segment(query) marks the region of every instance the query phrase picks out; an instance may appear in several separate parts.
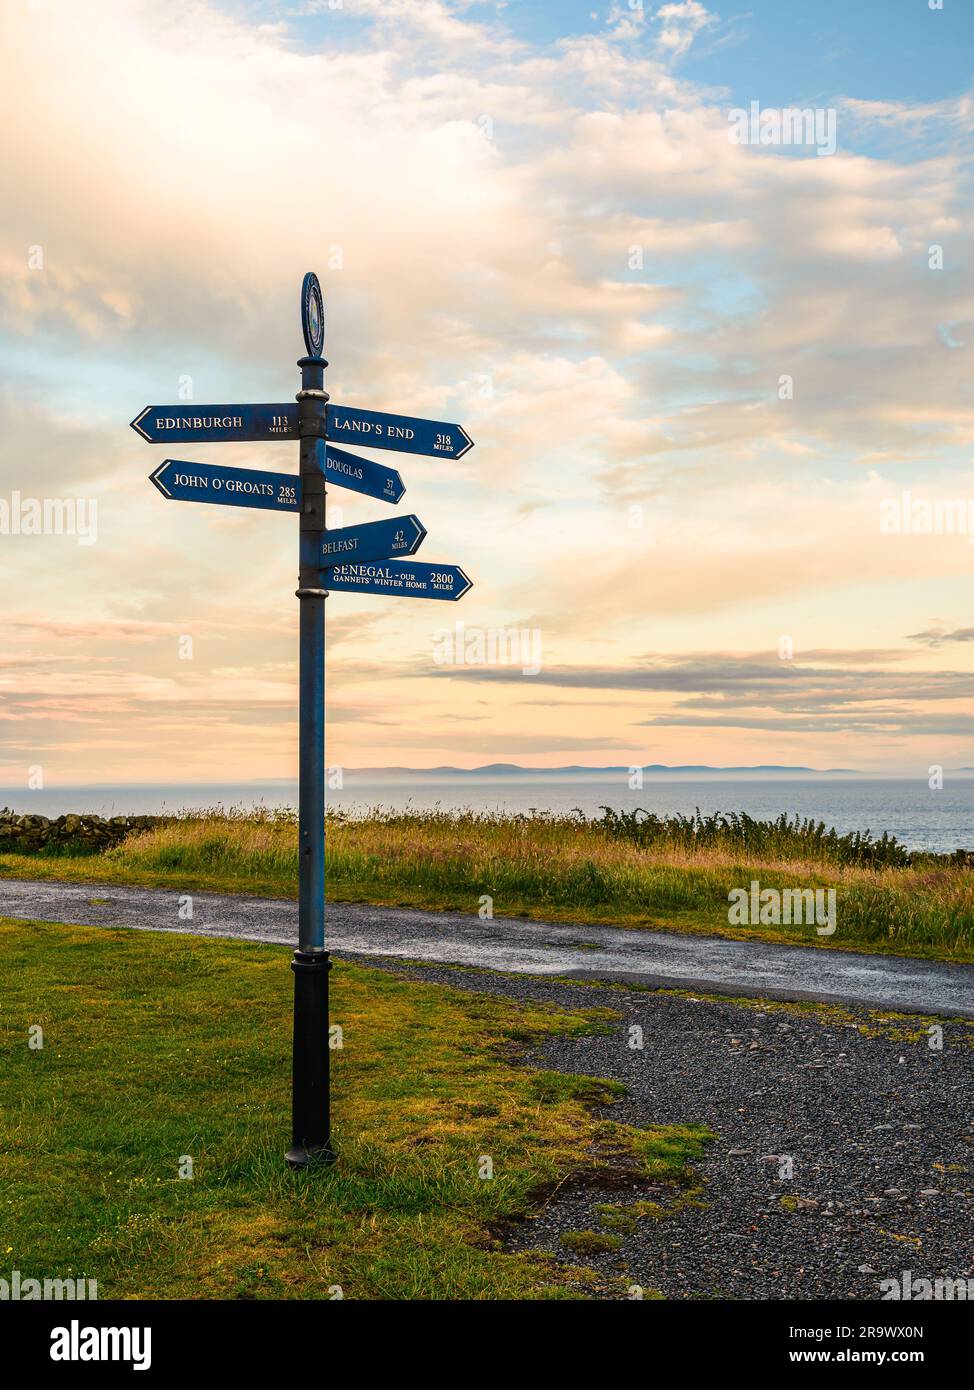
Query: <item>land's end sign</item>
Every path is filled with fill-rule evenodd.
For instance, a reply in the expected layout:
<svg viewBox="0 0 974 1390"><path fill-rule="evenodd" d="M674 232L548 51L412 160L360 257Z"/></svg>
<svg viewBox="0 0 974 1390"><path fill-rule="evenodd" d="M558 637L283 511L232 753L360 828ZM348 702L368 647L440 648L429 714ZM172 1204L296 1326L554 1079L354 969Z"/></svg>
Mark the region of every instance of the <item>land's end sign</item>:
<svg viewBox="0 0 974 1390"><path fill-rule="evenodd" d="M343 443L356 443L363 446L459 460L473 447L473 442L460 425L329 404L327 412L328 438Z"/></svg>

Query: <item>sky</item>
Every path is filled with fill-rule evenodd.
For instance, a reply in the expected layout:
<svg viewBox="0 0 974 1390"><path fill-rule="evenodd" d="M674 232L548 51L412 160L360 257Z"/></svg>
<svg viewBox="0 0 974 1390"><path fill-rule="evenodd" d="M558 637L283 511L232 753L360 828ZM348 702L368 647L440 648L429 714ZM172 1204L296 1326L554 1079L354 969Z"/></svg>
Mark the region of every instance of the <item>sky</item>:
<svg viewBox="0 0 974 1390"><path fill-rule="evenodd" d="M416 513L429 532L417 560L461 564L475 586L459 604L336 593L327 600L329 766L795 764L913 775L974 764L974 517L971 230L974 7L965 0L671 0L667 3L425 0L166 0L4 0L0 225L0 560L5 638L0 655L0 785L246 781L295 775L297 688L296 520L258 511L166 501L146 480L171 449L142 442L128 425L147 403L292 401L299 384L301 276L317 271L326 303L327 386L335 402L462 423L476 447L459 461L360 451L399 468L408 489L398 511ZM182 459L296 473L297 444L182 445ZM330 488L329 526L391 516L387 503ZM54 499L74 506L74 534L32 534L27 515ZM817 112L801 143L775 141L775 114L785 107ZM740 112L763 114L766 142L741 138Z"/></svg>

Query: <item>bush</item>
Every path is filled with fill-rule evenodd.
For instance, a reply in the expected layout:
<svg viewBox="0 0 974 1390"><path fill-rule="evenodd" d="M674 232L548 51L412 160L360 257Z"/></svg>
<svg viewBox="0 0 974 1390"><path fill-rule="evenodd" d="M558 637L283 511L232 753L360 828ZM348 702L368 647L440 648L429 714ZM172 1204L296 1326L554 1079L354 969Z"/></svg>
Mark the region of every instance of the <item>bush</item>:
<svg viewBox="0 0 974 1390"><path fill-rule="evenodd" d="M794 860L812 859L842 865L865 867L908 867L913 859L908 849L885 831L879 840L874 840L870 831L841 834L823 823L782 813L776 820L761 821L743 812L719 813L703 816L698 807L693 815L676 814L662 817L640 808L619 812L601 805L602 817L594 821L615 838L653 849L679 848L691 852L705 847Z"/></svg>

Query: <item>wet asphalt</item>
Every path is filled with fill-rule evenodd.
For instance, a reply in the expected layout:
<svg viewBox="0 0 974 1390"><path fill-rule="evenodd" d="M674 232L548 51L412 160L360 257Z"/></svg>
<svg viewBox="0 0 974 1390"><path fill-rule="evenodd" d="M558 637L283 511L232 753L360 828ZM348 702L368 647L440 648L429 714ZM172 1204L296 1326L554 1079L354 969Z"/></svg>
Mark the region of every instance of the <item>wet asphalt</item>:
<svg viewBox="0 0 974 1390"><path fill-rule="evenodd" d="M974 967L828 949L590 925L568 925L497 917L482 922L476 915L329 902L327 909L328 945L338 955L379 956L447 963L505 971L782 1000L809 1000L974 1019ZM237 895L193 894L190 899L171 890L0 878L0 915L104 926L121 926L296 945L297 907L294 901Z"/></svg>

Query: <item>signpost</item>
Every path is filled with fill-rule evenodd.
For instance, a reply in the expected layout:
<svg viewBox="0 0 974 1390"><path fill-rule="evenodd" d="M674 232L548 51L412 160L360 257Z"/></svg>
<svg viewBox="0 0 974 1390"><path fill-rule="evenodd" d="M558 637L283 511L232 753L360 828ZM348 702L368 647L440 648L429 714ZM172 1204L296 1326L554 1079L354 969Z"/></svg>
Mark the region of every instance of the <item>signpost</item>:
<svg viewBox="0 0 974 1390"><path fill-rule="evenodd" d="M374 594L382 594L454 601L462 597L472 586L472 582L460 567L453 565L437 565L420 562L389 561L381 564L356 563L344 564L332 570L328 578L329 589Z"/></svg>
<svg viewBox="0 0 974 1390"><path fill-rule="evenodd" d="M204 502L281 511L298 511L300 503L299 480L293 475L196 463L167 459L150 476L150 480L168 500Z"/></svg>
<svg viewBox="0 0 974 1390"><path fill-rule="evenodd" d="M324 602L330 590L456 601L473 586L459 566L391 558L413 555L428 534L417 517L412 514L328 532L326 522L326 482L397 504L405 490L399 471L327 445L328 439L459 460L474 444L460 425L331 405L324 384L324 306L318 278L309 272L302 283L301 320L307 355L300 359L301 387L294 404L265 404L146 406L131 425L149 443L276 441L299 439L299 475L294 475L166 459L149 479L167 500L206 502L299 513L299 883L298 944L293 956L294 1004L292 1091L292 1143L285 1160L295 1169L335 1159L330 1139L329 1082L328 980L331 964L325 941L324 892L325 879L324 798L325 719Z"/></svg>
<svg viewBox="0 0 974 1390"><path fill-rule="evenodd" d="M473 442L460 425L333 405L328 409L328 433L330 439L377 448L395 450L409 453L459 459L473 447Z"/></svg>
<svg viewBox="0 0 974 1390"><path fill-rule="evenodd" d="M299 407L291 404L242 404L147 406L130 424L147 442L168 444L188 442L244 442L284 440L299 438Z"/></svg>
<svg viewBox="0 0 974 1390"><path fill-rule="evenodd" d="M286 440L300 437L300 408L287 403L147 406L130 424L146 441L154 443L205 442L245 442ZM339 442L456 460L464 456L474 444L460 425L341 406L329 406L327 412L328 437Z"/></svg>
<svg viewBox="0 0 974 1390"><path fill-rule="evenodd" d="M396 504L400 501L406 490L399 471L335 448L326 448L325 476L327 481L372 497Z"/></svg>
<svg viewBox="0 0 974 1390"><path fill-rule="evenodd" d="M342 565L350 560L362 563L385 559L397 555L413 555L428 534L416 516L409 515L363 525L328 531L323 542L321 561L324 566Z"/></svg>
<svg viewBox="0 0 974 1390"><path fill-rule="evenodd" d="M167 499L254 507L272 510L298 511L301 496L300 478L295 475L236 468L166 459L149 479ZM326 450L325 480L394 504L400 500L405 491L399 471L381 466L338 450Z"/></svg>

